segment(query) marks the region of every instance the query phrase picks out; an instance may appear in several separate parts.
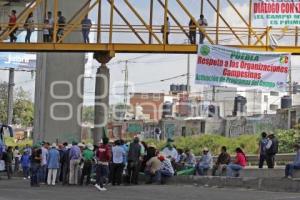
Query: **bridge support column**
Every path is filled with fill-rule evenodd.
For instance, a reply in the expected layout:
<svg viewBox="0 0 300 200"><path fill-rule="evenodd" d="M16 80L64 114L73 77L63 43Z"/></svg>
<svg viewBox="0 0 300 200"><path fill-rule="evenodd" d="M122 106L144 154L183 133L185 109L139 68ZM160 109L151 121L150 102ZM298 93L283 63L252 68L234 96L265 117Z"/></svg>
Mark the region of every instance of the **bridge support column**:
<svg viewBox="0 0 300 200"><path fill-rule="evenodd" d="M95 95L94 118L94 126L93 135L94 143L96 144L103 138L105 130L109 117L109 106L110 76L110 72L108 66L107 68L107 64L114 56L114 52L102 52L100 53L96 53L95 52L94 57L101 65L97 70L96 76L95 91Z"/></svg>
<svg viewBox="0 0 300 200"><path fill-rule="evenodd" d="M73 53L65 52L63 53L39 53L37 56L37 62L36 83L35 100L34 137L34 142L44 141L51 142L66 142L79 141L81 138L81 127L82 125L81 112L83 105L83 90L85 67L85 53ZM76 12L89 1L87 0L60 0L58 5L59 9L67 19L68 22ZM39 24L44 24L44 14L43 10L45 6L47 8L46 12L50 11L54 12L55 9L53 8L54 2L53 0L44 1L48 6L42 5L39 7L37 15ZM82 33L73 31L64 41L66 43L78 43L82 42ZM38 37L38 41L42 42L42 35L40 31Z"/></svg>

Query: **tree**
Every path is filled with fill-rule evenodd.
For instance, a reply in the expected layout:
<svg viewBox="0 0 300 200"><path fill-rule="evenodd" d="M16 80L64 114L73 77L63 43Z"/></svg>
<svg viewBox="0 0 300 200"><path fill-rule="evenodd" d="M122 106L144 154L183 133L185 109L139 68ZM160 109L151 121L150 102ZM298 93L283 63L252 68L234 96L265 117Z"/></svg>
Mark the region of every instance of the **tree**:
<svg viewBox="0 0 300 200"><path fill-rule="evenodd" d="M85 106L83 107L82 116L82 121L86 123L94 123L94 107L92 106Z"/></svg>
<svg viewBox="0 0 300 200"><path fill-rule="evenodd" d="M30 92L26 91L21 87L15 89L14 101L13 110L13 124L19 124L23 126L24 127L32 126L33 122L34 110L33 102L31 100L30 96ZM7 116L8 96L8 86L7 82L0 82L0 123L6 123L7 121Z"/></svg>
<svg viewBox="0 0 300 200"><path fill-rule="evenodd" d="M6 82L0 82L0 123L6 123L7 119L7 114L8 98L8 83Z"/></svg>

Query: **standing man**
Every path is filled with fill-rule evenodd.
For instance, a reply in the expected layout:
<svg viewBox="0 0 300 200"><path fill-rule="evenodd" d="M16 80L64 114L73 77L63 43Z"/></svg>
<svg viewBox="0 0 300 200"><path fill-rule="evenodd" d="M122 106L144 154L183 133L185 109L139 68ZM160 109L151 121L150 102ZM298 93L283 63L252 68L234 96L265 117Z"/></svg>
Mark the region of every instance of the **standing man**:
<svg viewBox="0 0 300 200"><path fill-rule="evenodd" d="M141 151L142 148L140 144L139 143L139 138L137 137L135 137L132 143L131 143L129 147L128 158L128 164L127 168L128 172L127 177L127 183L130 184L132 183L137 185L138 184L138 180L140 164L141 156L142 156Z"/></svg>
<svg viewBox="0 0 300 200"><path fill-rule="evenodd" d="M34 30L34 22L33 13L30 13L28 17L25 22L24 29L25 27L27 34L26 32L25 43L30 43L30 41L31 35Z"/></svg>
<svg viewBox="0 0 300 200"><path fill-rule="evenodd" d="M63 16L61 11L58 11L57 15L58 17L58 25L57 38L57 42L64 34L64 28L66 24L66 18Z"/></svg>
<svg viewBox="0 0 300 200"><path fill-rule="evenodd" d="M72 185L77 185L78 183L78 174L80 159L81 155L81 151L79 147L77 142L73 141L72 144L72 146L69 153L70 164L69 171L69 184Z"/></svg>
<svg viewBox="0 0 300 200"><path fill-rule="evenodd" d="M106 191L108 189L104 188L104 182L107 177L108 177L109 171L109 163L111 159L111 150L109 144L109 139L105 137L105 138L102 139L103 141L102 145L101 143L96 153L97 162L96 169L96 182L95 186L98 190L102 191Z"/></svg>
<svg viewBox="0 0 300 200"><path fill-rule="evenodd" d="M47 183L47 165L48 155L48 151L50 144L47 142L43 142L43 145L41 149L42 153L42 158L40 170L39 177L39 182L42 183Z"/></svg>
<svg viewBox="0 0 300 200"><path fill-rule="evenodd" d="M196 26L193 20L191 19L189 23L189 36L190 44L196 44Z"/></svg>
<svg viewBox="0 0 300 200"><path fill-rule="evenodd" d="M82 172L80 180L80 185L83 185L84 177L87 176L86 185L89 185L90 183L92 168L92 161L94 157L94 146L91 144L87 144L87 148L83 151L83 157L84 163Z"/></svg>
<svg viewBox="0 0 300 200"><path fill-rule="evenodd" d="M120 185L122 182L122 175L124 167L124 155L125 157L126 153L122 145L120 140L117 140L114 147L112 147L112 158L113 156L112 170L111 175L112 173L112 185Z"/></svg>
<svg viewBox="0 0 300 200"><path fill-rule="evenodd" d="M204 28L208 26L207 20L205 18L203 14L202 15L201 13L200 18L198 21L199 26L203 29L203 31L201 30L199 30L199 34L200 36L199 40L199 44L203 44L205 37L204 31L205 31Z"/></svg>
<svg viewBox="0 0 300 200"><path fill-rule="evenodd" d="M70 156L70 148L72 147L71 143L69 146L68 143L64 143L65 150L61 159L62 169L61 167L62 173L61 177L62 181L62 184L65 185L69 183L70 163L69 154Z"/></svg>
<svg viewBox="0 0 300 200"><path fill-rule="evenodd" d="M164 35L165 31L165 25L162 25L161 30L162 35L163 33L163 42L165 37L166 37L166 44L169 44L169 37L171 26L169 19L169 17L167 17L166 30L166 35Z"/></svg>
<svg viewBox="0 0 300 200"><path fill-rule="evenodd" d="M55 186L57 174L58 168L59 170L60 157L59 150L58 152L57 147L55 143L53 143L50 150L49 151L48 160L47 158L48 171L47 184L49 185L53 184L51 185Z"/></svg>
<svg viewBox="0 0 300 200"><path fill-rule="evenodd" d="M7 173L8 180L9 178L10 180L13 172L12 166L13 158L13 149L10 145L7 149L6 153L4 155L5 166Z"/></svg>
<svg viewBox="0 0 300 200"><path fill-rule="evenodd" d="M13 28L16 24L17 20L16 14L16 10L12 10L11 13L12 14L8 16L9 18L9 28L11 32L9 36L10 36L10 42L13 43L17 41L17 37L15 35L17 31L17 28L13 29Z"/></svg>
<svg viewBox="0 0 300 200"><path fill-rule="evenodd" d="M90 31L92 24L91 20L87 17L89 16L87 14L84 19L83 19L81 23L82 27L82 31L84 43L90 43L89 37Z"/></svg>
<svg viewBox="0 0 300 200"><path fill-rule="evenodd" d="M159 127L156 127L158 128L154 128L156 129L154 130L156 138L158 142L160 141L161 131Z"/></svg>
<svg viewBox="0 0 300 200"><path fill-rule="evenodd" d="M19 148L17 145L14 149L13 153L14 157L15 166L14 171L14 173L17 173L19 170L20 156Z"/></svg>
<svg viewBox="0 0 300 200"><path fill-rule="evenodd" d="M274 134L275 133L270 133L272 134L269 134L268 138L268 142L266 146L266 161L269 169L270 168L274 168L275 162L275 157L278 152L278 141Z"/></svg>
<svg viewBox="0 0 300 200"><path fill-rule="evenodd" d="M268 143L267 134L266 132L262 132L261 137L261 139L259 143L259 168L263 168L264 162L266 159L266 153L267 155L266 149L267 151L266 147Z"/></svg>
<svg viewBox="0 0 300 200"><path fill-rule="evenodd" d="M49 38L49 42L52 41L53 41L53 35L54 25L54 21L52 16L52 12L50 10L47 14L47 17L49 17L45 20L48 20L48 26Z"/></svg>
<svg viewBox="0 0 300 200"><path fill-rule="evenodd" d="M31 166L30 164L31 170L31 187L39 187L39 179L38 174L40 170L42 159L42 152L38 145L34 145L31 157Z"/></svg>

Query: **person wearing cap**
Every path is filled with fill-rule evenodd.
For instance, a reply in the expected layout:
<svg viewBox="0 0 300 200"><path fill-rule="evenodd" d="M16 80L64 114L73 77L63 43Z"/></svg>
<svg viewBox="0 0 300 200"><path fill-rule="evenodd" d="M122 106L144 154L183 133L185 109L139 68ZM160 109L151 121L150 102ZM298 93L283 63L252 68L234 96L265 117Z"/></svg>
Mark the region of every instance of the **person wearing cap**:
<svg viewBox="0 0 300 200"><path fill-rule="evenodd" d="M198 163L196 167L196 169L197 173L201 176L204 176L208 170L212 168L213 163L213 159L211 153L210 153L208 148L206 146L203 150L203 154Z"/></svg>
<svg viewBox="0 0 300 200"><path fill-rule="evenodd" d="M122 145L120 140L116 140L118 141L115 141L115 145L112 148L112 169L111 173L112 177L112 185L120 185L122 182L122 174L124 167L124 157L126 154L125 150L124 149L121 145Z"/></svg>
<svg viewBox="0 0 300 200"><path fill-rule="evenodd" d="M163 154L168 158L170 158L171 162L175 162L178 156L178 153L176 149L172 143L174 141L170 139L169 138L166 146L162 151Z"/></svg>
<svg viewBox="0 0 300 200"><path fill-rule="evenodd" d="M70 148L69 157L70 162L69 173L69 184L72 185L77 185L78 183L78 178L79 164L81 156L81 151L79 147L78 148L78 143L75 141L72 142L72 147Z"/></svg>
<svg viewBox="0 0 300 200"><path fill-rule="evenodd" d="M268 168L270 169L274 168L275 162L275 157L278 152L278 141L275 135L273 134L275 133L270 133L268 136L268 142L266 146L266 160Z"/></svg>
<svg viewBox="0 0 300 200"><path fill-rule="evenodd" d="M80 181L80 185L83 185L85 175L86 177L87 175L86 184L87 185L91 184L90 183L92 168L92 161L94 157L94 146L91 144L87 144L86 148L83 152L82 156L83 158L83 162L84 162L81 176Z"/></svg>
<svg viewBox="0 0 300 200"><path fill-rule="evenodd" d="M295 144L294 146L296 153L296 155L294 159L293 163L287 164L285 170L285 178L290 178L290 180L293 176L293 171L296 170L300 169L300 146L299 144Z"/></svg>
<svg viewBox="0 0 300 200"><path fill-rule="evenodd" d="M59 152L55 143L54 142L48 152L48 156L47 161L48 171L47 184L49 185L53 184L51 185L55 186L57 174L57 172L60 166L59 167L60 160L60 156Z"/></svg>
<svg viewBox="0 0 300 200"><path fill-rule="evenodd" d="M174 176L175 172L170 160L164 157L164 155L160 155L158 158L161 162L160 172L161 184L165 184L167 178L169 178L173 176Z"/></svg>

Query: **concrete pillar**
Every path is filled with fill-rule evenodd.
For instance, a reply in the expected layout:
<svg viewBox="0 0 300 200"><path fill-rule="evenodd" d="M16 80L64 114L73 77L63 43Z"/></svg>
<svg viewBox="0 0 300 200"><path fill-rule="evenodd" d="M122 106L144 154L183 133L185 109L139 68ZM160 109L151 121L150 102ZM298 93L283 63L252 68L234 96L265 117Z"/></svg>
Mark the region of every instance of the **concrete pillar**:
<svg viewBox="0 0 300 200"><path fill-rule="evenodd" d="M102 138L104 134L104 131L107 125L109 114L109 105L110 73L109 69L106 64L114 57L114 53L110 52L105 52L103 53L96 53L95 52L94 57L101 65L97 70L95 88L95 102L94 113L95 111L94 118L94 126L93 135L94 143L97 144Z"/></svg>
<svg viewBox="0 0 300 200"><path fill-rule="evenodd" d="M83 99L83 86L85 66L85 53L40 53L37 57L36 91L35 98L34 142L43 140L51 142L65 142L63 141L71 142L75 140L79 141L81 137L81 115ZM59 9L66 18L68 22L71 18L88 0L64 0L59 2ZM65 40L66 43L78 43L82 42L82 36L80 32L73 32ZM43 13L44 4L39 9L39 23L43 23ZM53 12L53 0L48 0L48 10ZM41 35L39 35L39 41L41 41Z"/></svg>
<svg viewBox="0 0 300 200"><path fill-rule="evenodd" d="M12 124L13 116L13 110L14 100L13 96L14 94L14 85L15 87L14 78L14 72L15 72L14 68L10 68L9 70L9 74L8 91L8 99L7 116L7 125L11 125Z"/></svg>

